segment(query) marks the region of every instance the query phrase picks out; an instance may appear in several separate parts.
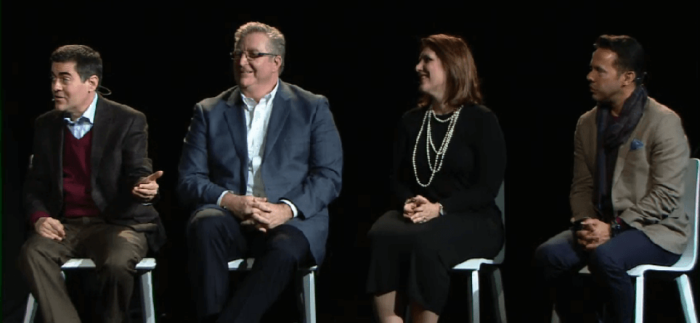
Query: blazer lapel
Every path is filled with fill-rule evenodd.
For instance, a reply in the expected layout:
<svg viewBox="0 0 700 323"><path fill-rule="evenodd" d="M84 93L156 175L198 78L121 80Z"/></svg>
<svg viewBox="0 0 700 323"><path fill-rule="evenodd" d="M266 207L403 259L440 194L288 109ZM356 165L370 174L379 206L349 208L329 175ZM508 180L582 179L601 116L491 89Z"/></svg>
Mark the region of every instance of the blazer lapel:
<svg viewBox="0 0 700 323"><path fill-rule="evenodd" d="M113 129L113 123L112 121L114 117L109 105L103 97L99 95L92 127L90 131L92 132L91 156L91 180L94 185L100 164L107 141Z"/></svg>
<svg viewBox="0 0 700 323"><path fill-rule="evenodd" d="M50 174L53 174L58 185L59 191L63 192L63 149L65 132L67 127L62 113L57 113L55 121L50 132L49 144L49 155L53 160L50 164L53 169L50 169Z"/></svg>
<svg viewBox="0 0 700 323"><path fill-rule="evenodd" d="M267 130L263 159L263 161L268 157L271 152L283 129L291 108L290 102L290 91L285 83L280 80L280 86L274 100L271 114Z"/></svg>
<svg viewBox="0 0 700 323"><path fill-rule="evenodd" d="M243 175L245 179L243 183L247 182L248 171L244 171L248 164L247 133L247 127L245 121L244 109L242 100L240 97L240 91L237 89L232 91L231 95L227 101L228 108L225 110L224 115L225 120L231 134L235 149L242 162L243 168Z"/></svg>
<svg viewBox="0 0 700 323"><path fill-rule="evenodd" d="M644 110L643 114L635 128L626 142L622 144L618 151L618 155L615 166L612 185L614 187L620 176L624 167L627 154L631 151L631 144L633 140L637 138L636 135L637 130L641 124L645 123L646 121L647 114L645 113L648 107L650 100L647 100Z"/></svg>

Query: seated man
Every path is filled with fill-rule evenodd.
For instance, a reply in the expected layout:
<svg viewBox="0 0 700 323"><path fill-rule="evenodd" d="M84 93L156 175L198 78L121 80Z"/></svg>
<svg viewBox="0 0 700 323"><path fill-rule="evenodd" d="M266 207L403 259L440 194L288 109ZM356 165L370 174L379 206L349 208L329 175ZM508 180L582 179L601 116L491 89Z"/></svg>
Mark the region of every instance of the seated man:
<svg viewBox="0 0 700 323"><path fill-rule="evenodd" d="M329 225L328 206L339 194L341 188L342 152L340 139L325 97L311 93L278 78L284 66L285 39L278 29L261 23L251 22L240 27L235 34L235 45L232 53L234 76L238 86L227 90L215 97L206 99L197 104L185 140L179 167L178 191L183 201L194 208L188 226L189 263L199 319L204 322L258 322L294 276L296 267L322 263ZM256 257L253 268L229 301L227 261L248 256Z"/></svg>
<svg viewBox="0 0 700 323"><path fill-rule="evenodd" d="M563 322L581 321L586 315L579 315L574 294L582 299L582 294L571 287L573 276L587 264L598 284L599 300L610 302L606 309L607 322L632 322L634 310L634 286L626 271L640 264L672 265L678 260L686 245L689 232L688 219L681 200L684 190L684 178L689 157L689 148L679 116L670 109L651 98L642 84L644 73L644 53L640 44L632 37L603 35L598 38L590 65L591 69L587 77L593 97L598 106L580 116L575 133L574 173L570 196L573 227L557 235L538 247L534 258L544 283L556 290L555 308ZM595 310L588 317L593 320L604 319Z"/></svg>
<svg viewBox="0 0 700 323"><path fill-rule="evenodd" d="M575 294L570 285L573 277L586 264L598 283L599 300L608 301L607 314L608 322L632 322L634 314L634 287L626 271L642 264L672 265L678 260L686 245L690 228L682 202L689 149L681 121L677 114L648 96L642 83L644 74L644 52L640 44L632 37L602 35L596 42L588 78L593 97L598 103L596 107L582 115L576 127L574 158L574 176L570 195L573 228L560 233L539 246L535 254L535 261L542 273L543 282L556 289L556 309L561 319L566 322L581 319L581 315L572 314ZM593 319L604 319L598 313Z"/></svg>
<svg viewBox="0 0 700 323"><path fill-rule="evenodd" d="M29 220L36 231L22 246L19 261L20 269L28 280L31 292L37 300L45 322L80 322L79 316L70 300L61 273L61 265L72 258L90 258L95 262L101 299L104 304L103 322L123 322L127 317L129 301L133 290L135 266L147 253L148 248L156 249L164 243L165 237L157 211L150 204L159 192L156 179L163 175L161 171L152 174L151 162L147 156L147 123L144 114L124 105L106 99L96 91L102 80L102 61L99 53L85 45L68 45L56 49L51 56L52 90L55 109L36 118L34 133L33 154L24 187L24 201Z"/></svg>

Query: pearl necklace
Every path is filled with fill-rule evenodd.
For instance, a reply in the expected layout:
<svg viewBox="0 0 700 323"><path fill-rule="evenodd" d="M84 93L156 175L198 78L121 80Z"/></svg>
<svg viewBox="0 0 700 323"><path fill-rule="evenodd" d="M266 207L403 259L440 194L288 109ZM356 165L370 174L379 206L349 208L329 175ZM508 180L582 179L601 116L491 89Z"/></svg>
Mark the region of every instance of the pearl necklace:
<svg viewBox="0 0 700 323"><path fill-rule="evenodd" d="M412 158L414 173L417 183L423 187L426 187L430 185L436 173L441 170L443 163L445 154L454 132L454 129L462 107L461 107L456 110L452 116L444 120L439 119L431 108L428 108L421 124L421 127L417 136ZM430 169L431 175L427 183L423 184L420 180L417 172L416 161L416 155L418 147L418 143L424 128L427 120L426 141L426 150L429 169ZM430 120L430 116L442 123L449 122L447 131L439 149L436 149L432 140ZM433 167L430 156L431 148L435 153L435 162Z"/></svg>

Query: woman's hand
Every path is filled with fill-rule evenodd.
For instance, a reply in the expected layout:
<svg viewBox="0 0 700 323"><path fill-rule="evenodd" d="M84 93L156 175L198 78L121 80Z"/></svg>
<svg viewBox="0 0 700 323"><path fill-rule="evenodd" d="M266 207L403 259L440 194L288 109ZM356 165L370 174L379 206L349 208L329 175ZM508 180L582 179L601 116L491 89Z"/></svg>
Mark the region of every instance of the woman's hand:
<svg viewBox="0 0 700 323"><path fill-rule="evenodd" d="M405 202L404 209L404 217L408 218L414 223L424 223L433 219L439 216L440 207L440 203L432 203L424 197L418 194L416 197L409 199Z"/></svg>

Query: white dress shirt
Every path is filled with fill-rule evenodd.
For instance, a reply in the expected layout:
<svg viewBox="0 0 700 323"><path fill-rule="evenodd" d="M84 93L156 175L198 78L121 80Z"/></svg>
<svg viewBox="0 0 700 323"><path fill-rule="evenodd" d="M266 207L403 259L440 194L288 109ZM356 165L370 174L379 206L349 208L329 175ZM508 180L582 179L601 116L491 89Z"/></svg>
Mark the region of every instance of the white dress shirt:
<svg viewBox="0 0 700 323"><path fill-rule="evenodd" d="M272 110L274 98L279 87L279 79L277 84L270 93L266 95L258 102L251 98L246 97L241 91L241 96L245 106L244 114L246 119L248 159L247 164L248 173L246 195L260 197L266 197L264 184L260 167L262 163L267 131ZM290 206L295 218L297 215L298 211L295 205L290 201L283 199L280 201ZM235 193L230 191L224 191L217 201L217 205L221 206L221 202L225 193Z"/></svg>
<svg viewBox="0 0 700 323"><path fill-rule="evenodd" d="M90 131L93 125L97 101L98 97L96 93L92 102L82 116L78 118L75 122L71 120L70 115L69 115L64 118L67 122L67 126L70 131L76 139L81 139L86 133Z"/></svg>

